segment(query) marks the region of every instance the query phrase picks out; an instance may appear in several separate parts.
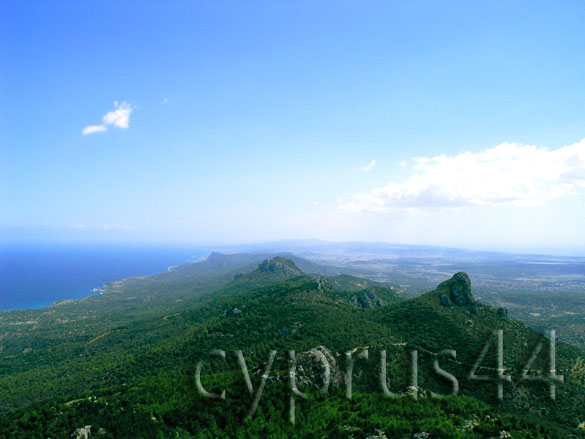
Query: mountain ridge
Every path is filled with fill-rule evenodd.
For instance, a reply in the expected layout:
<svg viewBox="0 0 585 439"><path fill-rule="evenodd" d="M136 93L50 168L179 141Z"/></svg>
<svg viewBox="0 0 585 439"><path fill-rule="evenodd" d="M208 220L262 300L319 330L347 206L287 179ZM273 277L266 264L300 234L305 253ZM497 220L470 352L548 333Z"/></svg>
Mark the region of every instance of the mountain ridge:
<svg viewBox="0 0 585 439"><path fill-rule="evenodd" d="M230 270L219 260L222 276L232 276L230 282L204 296L202 301L193 301L170 308L164 316L151 316L84 339L83 343L60 347L69 354L57 362L28 371L6 373L0 380L0 400L22 405L22 409L0 419L0 431L29 416L30 395L37 392L49 405L67 413L67 418L46 415L62 429L72 429L69 421L87 413L93 425L103 425L108 432L129 421L125 412L116 411L120 407L132 406L136 410L152 410L144 420L145 428L171 437L212 434L220 437L223 432L213 430L213 423L228 422L223 417L226 409L220 409L197 396L192 383L194 365L214 349L222 349L230 355L241 349L251 369L262 371L271 349L277 350L272 379L276 385L286 385L288 365L286 353L290 350L305 352L324 345L336 359L340 370L346 370L347 352L355 352L356 364L353 380L357 400L370 401L379 390L380 350L386 350L388 380L391 391L407 395L410 378L410 350L419 350L421 407L431 408L426 391L449 394L449 386L437 379L429 363L445 349L458 350L456 359L443 358L444 367L460 379L462 400L472 397L508 414L534 410L546 410L552 425L546 436L552 439L554 430L571 431L580 423L579 409L585 407L584 388L570 370L585 353L558 343L558 372L566 375L565 384L557 386L557 402L548 402L546 388L520 382L520 373L538 342L546 342L546 338L520 323L504 317L493 308L477 302L473 297L468 276L461 272L441 283L434 290L413 299L401 300L371 309L350 303L352 295L387 288L374 282L351 276L337 277L306 275L292 262L279 256L246 265L245 272ZM496 329L504 329L505 364L514 380L505 386L505 399L499 403L495 397L495 383L469 380L469 370ZM226 362L212 363L210 381L239 386L236 364L226 356ZM288 397L285 389L267 390L271 402L280 407ZM157 392L170 387L176 388L168 405L157 405ZM495 357L490 350L478 373L488 373ZM385 421L381 424L388 433L399 437L400 427ZM67 394L67 402L81 399L81 403L65 406L54 397ZM104 404L88 405L82 395L101 398ZM331 397L343 392L344 382L338 380ZM370 352L370 361L359 359L358 354L367 348ZM234 401L227 406L237 416L243 416ZM137 394L153 399L137 405ZM540 357L533 367L540 368L547 365ZM548 428L531 419L536 430ZM485 431L491 431L490 422L483 420ZM441 294L450 300L448 306L442 303ZM382 410L378 402L370 411ZM369 412L365 408L358 412L365 416ZM522 423L513 428L521 431Z"/></svg>

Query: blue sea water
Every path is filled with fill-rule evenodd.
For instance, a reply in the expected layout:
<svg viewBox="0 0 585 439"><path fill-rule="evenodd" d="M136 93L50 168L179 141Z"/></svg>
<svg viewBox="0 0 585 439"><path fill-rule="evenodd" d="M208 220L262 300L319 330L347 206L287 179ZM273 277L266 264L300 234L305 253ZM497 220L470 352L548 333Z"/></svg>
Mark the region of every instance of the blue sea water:
<svg viewBox="0 0 585 439"><path fill-rule="evenodd" d="M31 308L39 308L50 305L58 300L83 298L92 294L91 290L107 282L133 276L154 274L167 271L169 266L178 265L198 259L209 254L209 250L198 248L174 248L159 246L119 245L12 245L0 245L0 310Z"/></svg>

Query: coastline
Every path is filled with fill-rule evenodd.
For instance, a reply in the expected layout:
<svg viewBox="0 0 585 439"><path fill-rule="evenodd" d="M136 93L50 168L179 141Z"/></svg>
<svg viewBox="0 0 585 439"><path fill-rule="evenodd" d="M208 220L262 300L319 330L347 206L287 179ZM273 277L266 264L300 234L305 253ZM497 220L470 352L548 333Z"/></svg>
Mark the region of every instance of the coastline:
<svg viewBox="0 0 585 439"><path fill-rule="evenodd" d="M12 246L0 246L0 312L7 311L39 310L53 306L67 300L80 300L85 298L103 294L109 282L137 276L146 276L168 272L169 268L198 260L207 254L206 250L150 246L120 245L85 247L56 245L35 247L10 245Z"/></svg>

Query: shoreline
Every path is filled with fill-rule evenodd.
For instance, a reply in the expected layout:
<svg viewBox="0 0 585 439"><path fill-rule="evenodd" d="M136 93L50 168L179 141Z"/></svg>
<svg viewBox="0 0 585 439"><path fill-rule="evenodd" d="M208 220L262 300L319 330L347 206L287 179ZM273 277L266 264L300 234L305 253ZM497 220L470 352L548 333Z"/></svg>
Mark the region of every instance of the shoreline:
<svg viewBox="0 0 585 439"><path fill-rule="evenodd" d="M32 249L24 247L2 254L5 262L3 277L0 287L0 313L33 311L48 308L64 301L81 300L105 293L108 283L139 276L149 276L171 272L181 265L196 262L205 258L203 254L208 255L208 251L195 249L162 250L158 247L153 247L144 251L134 252L132 247L121 247L115 246L105 253L102 248L91 248L80 255L77 251L63 251L63 247L56 247L54 252L47 252L46 248Z"/></svg>

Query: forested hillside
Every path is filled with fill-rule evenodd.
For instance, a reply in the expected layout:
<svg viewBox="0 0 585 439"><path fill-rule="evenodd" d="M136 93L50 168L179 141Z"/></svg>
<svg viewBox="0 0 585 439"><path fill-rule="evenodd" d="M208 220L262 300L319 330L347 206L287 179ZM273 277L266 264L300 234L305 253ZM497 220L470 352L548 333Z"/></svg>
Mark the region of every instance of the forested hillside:
<svg viewBox="0 0 585 439"><path fill-rule="evenodd" d="M460 272L425 295L404 301L394 286L336 273L305 275L292 260L281 257L254 261L255 256L227 257L215 254L201 265L190 264L166 275L123 281L98 298L105 308L87 306L103 317L82 319L69 323L52 321L45 310L38 312L46 331L10 331L1 342L7 346L0 359L0 436L20 438L103 437L170 438L211 437L482 438L490 437L545 438L585 437L581 423L585 422L585 353L575 347L557 342L554 346L555 365L551 365L551 340L519 322L509 319L504 309L495 309L475 301L468 276ZM141 300L131 308L112 310L105 305L109 295L116 304L139 294ZM296 353L296 382L306 398L291 389L290 371L293 364L290 350ZM225 389L225 398L206 399L198 389L198 369L204 389L219 395ZM325 359L330 369L329 387L323 392L327 381L321 359ZM550 367L564 377L562 382L548 375ZM78 319L84 302L71 304ZM502 354L498 354L498 330L502 330ZM91 323L85 333L83 319ZM225 351L225 359L217 355L217 350ZM551 399L551 384L556 392Z"/></svg>

